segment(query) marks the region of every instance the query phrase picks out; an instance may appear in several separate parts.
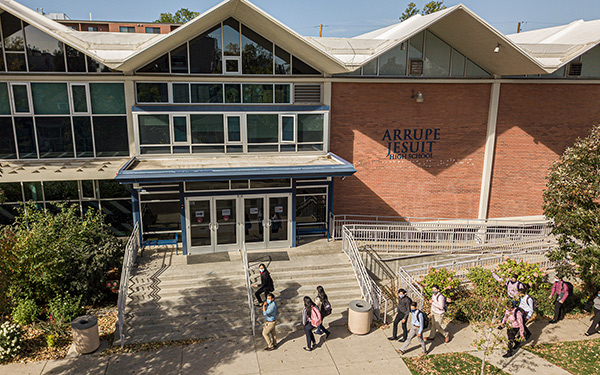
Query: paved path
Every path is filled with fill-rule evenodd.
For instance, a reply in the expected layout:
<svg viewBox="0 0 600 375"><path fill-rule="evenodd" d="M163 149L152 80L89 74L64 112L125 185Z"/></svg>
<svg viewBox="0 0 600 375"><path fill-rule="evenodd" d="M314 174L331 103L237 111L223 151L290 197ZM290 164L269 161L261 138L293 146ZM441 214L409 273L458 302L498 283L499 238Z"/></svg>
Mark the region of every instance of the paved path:
<svg viewBox="0 0 600 375"><path fill-rule="evenodd" d="M218 338L194 345L165 348L150 352L131 353L109 356L88 356L72 359L0 366L0 374L21 375L30 374L35 375L48 374L65 375L93 374L108 375L135 374L186 375L191 374L264 375L287 374L323 374L346 375L370 373L411 374L397 351L401 344L397 342L390 342L386 338L391 332L391 328L373 330L369 335L359 336L350 334L345 327L333 327L331 337L326 341L321 337L318 348L311 352L304 351L305 341L303 332L297 331L280 338L280 345L277 350L270 352L263 351L265 344L260 335L255 338ZM525 350L520 350L510 359L501 358L501 352L492 354L488 361L509 373L519 375L523 374L566 375L567 372ZM565 320L556 325L549 325L545 322L536 322L531 328L533 335L532 343L541 343L589 339L582 334L590 322L586 318ZM483 354L474 350L471 344L476 334L468 325L450 324L448 329L452 334L452 340L446 345L439 336L433 342L428 344L428 353L433 354L468 351L479 357ZM414 340L406 356L419 355L418 342Z"/></svg>

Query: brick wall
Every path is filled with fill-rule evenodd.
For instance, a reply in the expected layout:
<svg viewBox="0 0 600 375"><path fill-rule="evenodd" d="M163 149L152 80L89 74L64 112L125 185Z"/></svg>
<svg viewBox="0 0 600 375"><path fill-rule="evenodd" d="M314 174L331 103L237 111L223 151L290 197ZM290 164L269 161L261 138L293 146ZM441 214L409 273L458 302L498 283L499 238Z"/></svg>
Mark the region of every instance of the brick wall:
<svg viewBox="0 0 600 375"><path fill-rule="evenodd" d="M500 91L500 103L497 127L497 135L489 210L489 217L524 216L542 214L542 192L545 187L545 177L551 164L560 157L564 150L578 138L588 135L592 126L600 122L600 85L566 84L502 84Z"/></svg>
<svg viewBox="0 0 600 375"><path fill-rule="evenodd" d="M472 218L477 216L478 209L489 102L490 84L441 84L347 83L333 82L332 89L330 150L353 163L358 172L343 181L336 179L334 206L334 213L381 215ZM385 132L388 128L393 142L393 129L399 129L402 137L405 129L439 129L439 139L432 146L433 159L391 160L387 157L388 141L383 139ZM424 103L417 103L411 97L412 90L423 93Z"/></svg>

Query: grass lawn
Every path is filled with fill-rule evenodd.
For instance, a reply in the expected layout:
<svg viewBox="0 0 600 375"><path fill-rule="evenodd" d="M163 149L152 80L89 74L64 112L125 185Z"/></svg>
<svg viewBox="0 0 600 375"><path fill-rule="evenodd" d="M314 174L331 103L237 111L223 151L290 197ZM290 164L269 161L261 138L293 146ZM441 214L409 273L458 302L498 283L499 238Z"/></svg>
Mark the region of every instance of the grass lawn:
<svg viewBox="0 0 600 375"><path fill-rule="evenodd" d="M569 342L564 342L553 344L542 344L531 347L524 348L573 374L580 375L596 375L600 373L600 339Z"/></svg>
<svg viewBox="0 0 600 375"><path fill-rule="evenodd" d="M446 354L428 355L424 357L415 357L411 358L405 357L403 359L409 368L412 374L417 375L479 375L481 367L481 359L466 353L450 353ZM490 375L500 374L499 375L509 374L486 362L485 374Z"/></svg>

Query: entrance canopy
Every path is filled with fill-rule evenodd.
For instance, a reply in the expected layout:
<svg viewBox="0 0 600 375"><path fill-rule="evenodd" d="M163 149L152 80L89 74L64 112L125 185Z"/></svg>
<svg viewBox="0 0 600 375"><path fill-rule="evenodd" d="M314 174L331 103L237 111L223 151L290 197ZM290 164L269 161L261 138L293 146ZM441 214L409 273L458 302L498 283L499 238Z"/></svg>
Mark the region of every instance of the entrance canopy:
<svg viewBox="0 0 600 375"><path fill-rule="evenodd" d="M356 172L352 164L333 154L329 153L317 155L238 155L232 156L164 158L160 159L154 158L133 157L119 170L115 179L122 183L174 182L175 181L202 181L234 179L307 178L345 176L350 176Z"/></svg>

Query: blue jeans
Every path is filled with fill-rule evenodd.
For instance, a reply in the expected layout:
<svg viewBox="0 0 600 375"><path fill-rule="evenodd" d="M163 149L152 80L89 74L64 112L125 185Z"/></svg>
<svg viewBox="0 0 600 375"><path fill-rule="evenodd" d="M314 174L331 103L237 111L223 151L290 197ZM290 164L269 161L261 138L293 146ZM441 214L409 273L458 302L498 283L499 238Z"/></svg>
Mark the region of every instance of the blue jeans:
<svg viewBox="0 0 600 375"><path fill-rule="evenodd" d="M316 346L316 341L312 331L315 327L314 326L313 327L309 321L304 327L306 338L307 343L307 347L308 349L312 349L312 345L315 344Z"/></svg>
<svg viewBox="0 0 600 375"><path fill-rule="evenodd" d="M324 334L329 335L330 333L330 331L325 328L322 322L318 327L315 333L319 334L326 333Z"/></svg>

